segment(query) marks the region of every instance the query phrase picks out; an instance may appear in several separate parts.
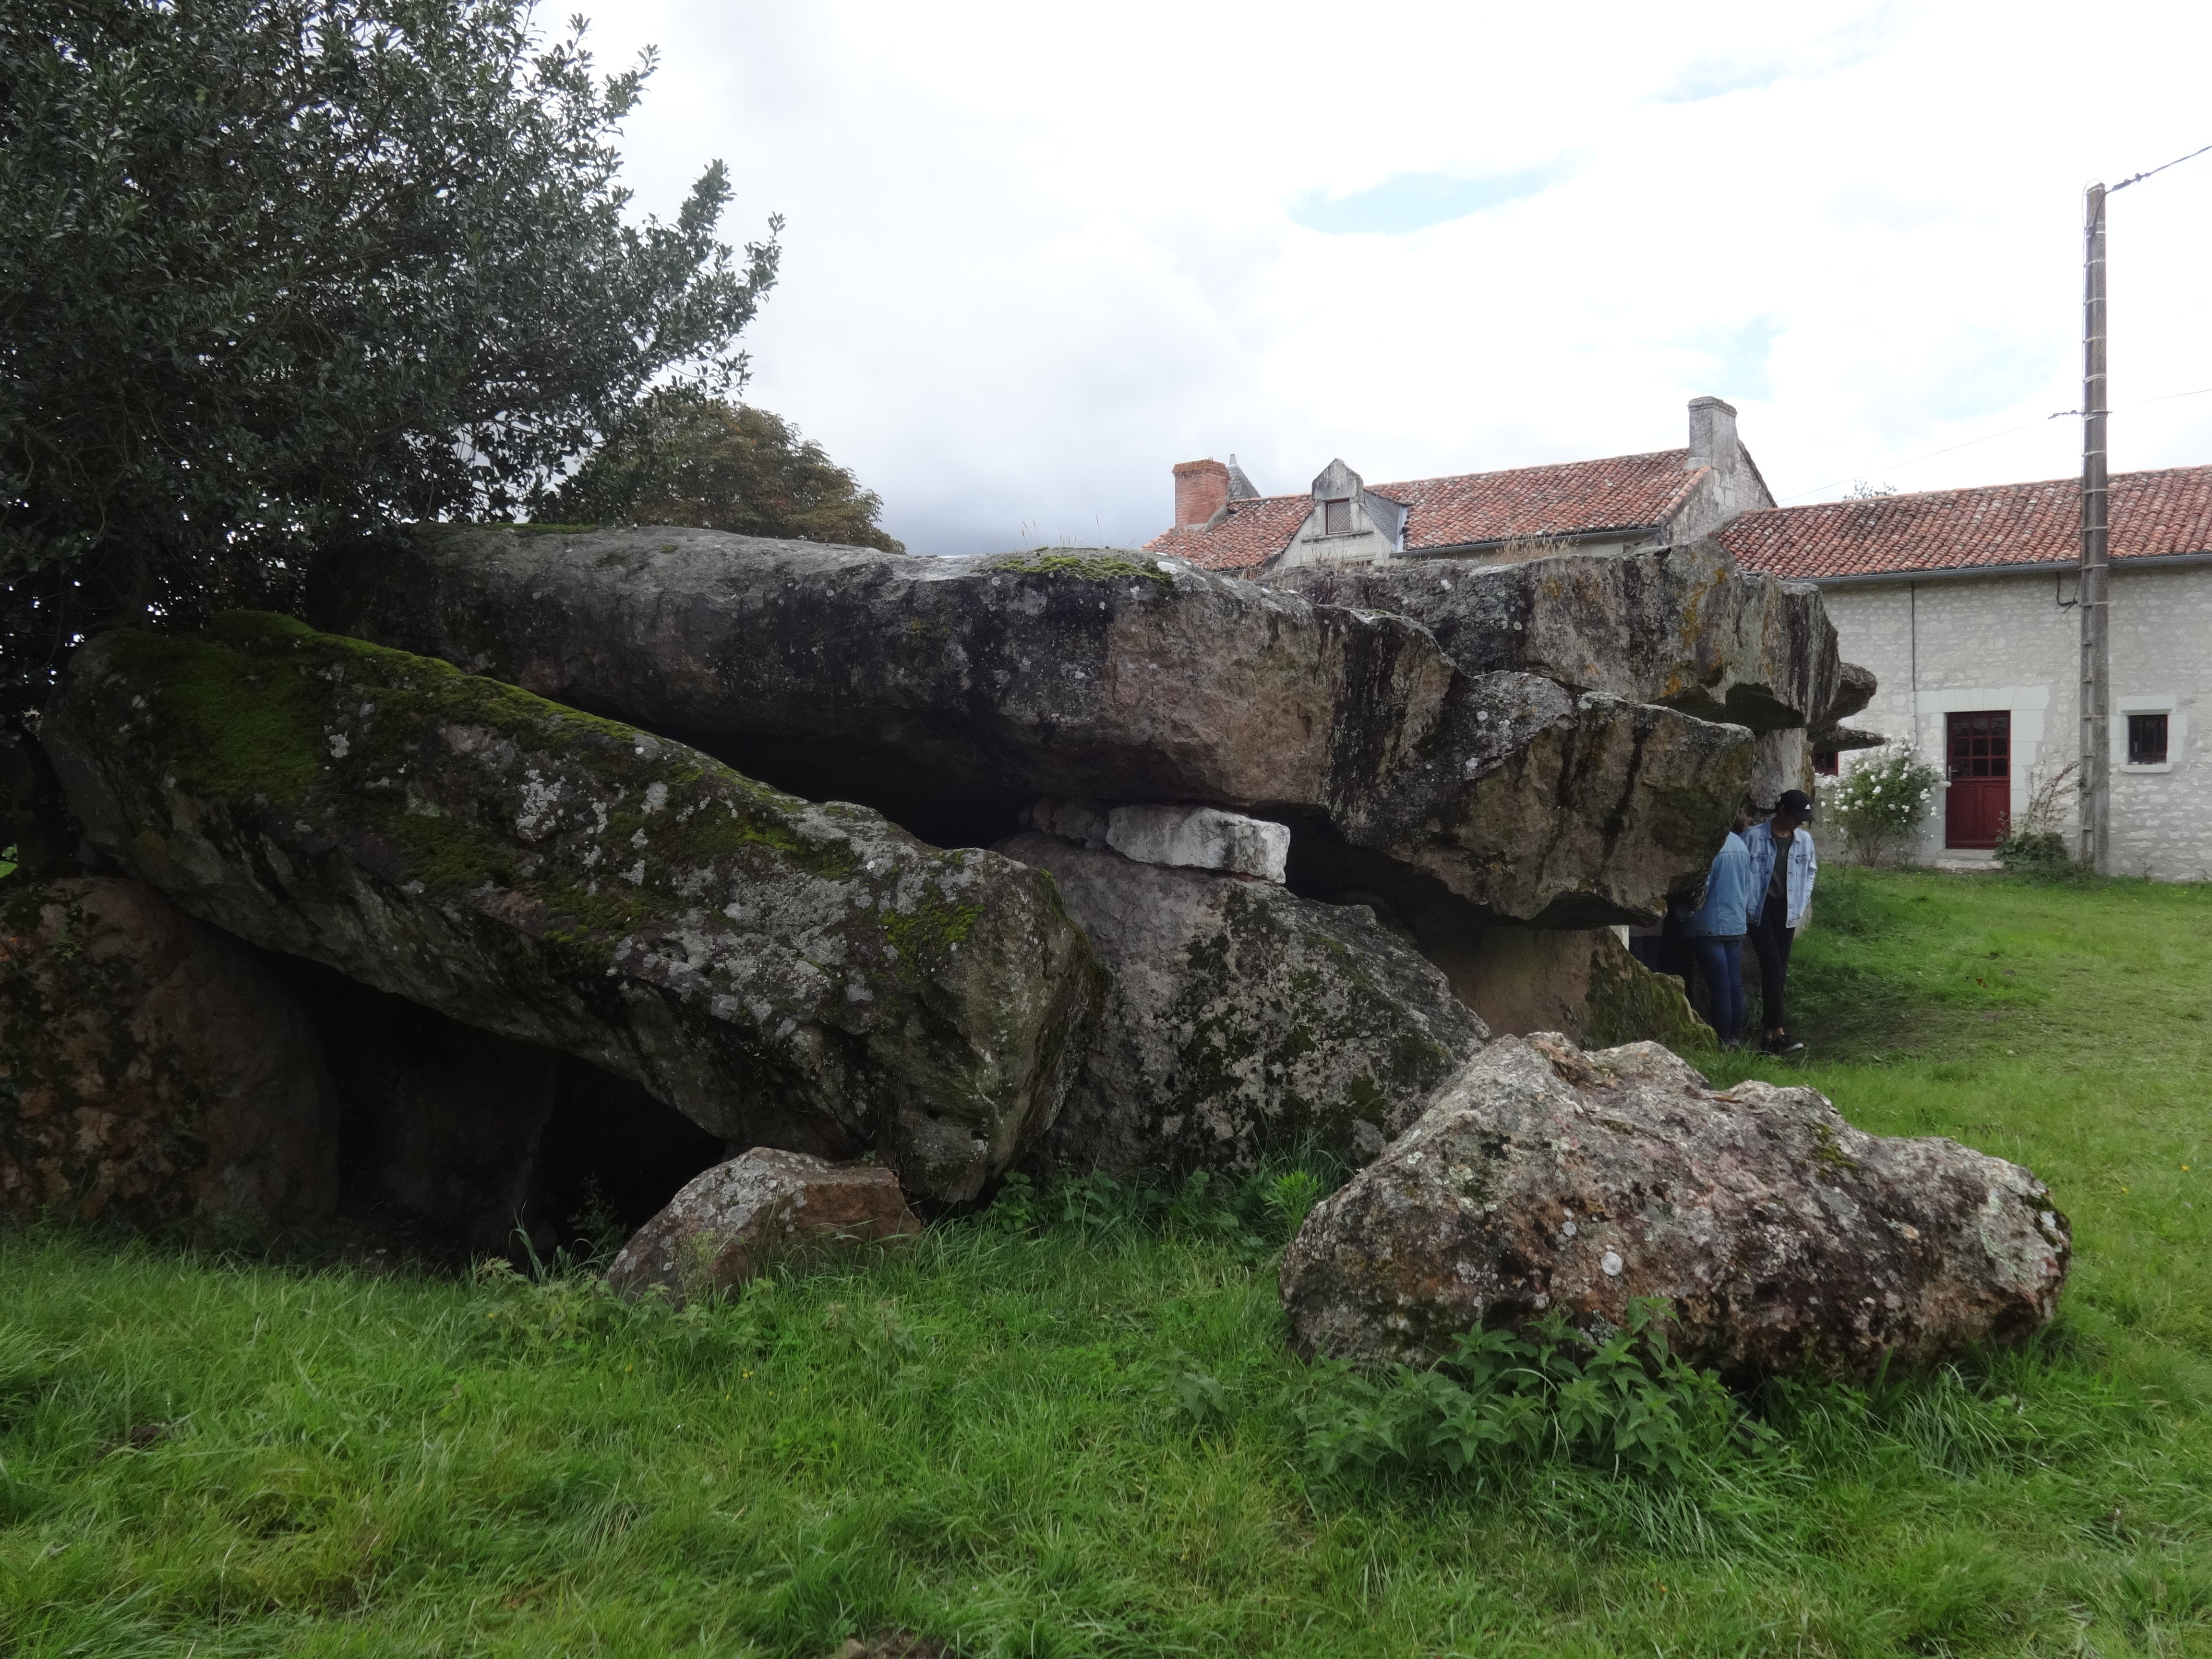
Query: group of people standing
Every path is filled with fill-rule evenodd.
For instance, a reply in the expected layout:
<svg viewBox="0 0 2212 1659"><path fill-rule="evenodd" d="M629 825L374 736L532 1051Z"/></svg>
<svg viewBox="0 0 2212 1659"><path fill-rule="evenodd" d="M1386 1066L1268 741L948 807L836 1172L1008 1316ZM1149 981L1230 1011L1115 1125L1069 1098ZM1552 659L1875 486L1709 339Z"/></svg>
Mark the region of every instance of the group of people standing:
<svg viewBox="0 0 2212 1659"><path fill-rule="evenodd" d="M1819 863L1808 825L1814 805L1805 793L1783 791L1769 819L1754 826L1748 813L1741 813L1711 865L1704 901L1680 925L1695 969L1709 987L1712 1023L1724 1048L1741 1048L1745 1041L1745 997L1742 982L1742 953L1747 939L1759 964L1764 1036L1759 1046L1769 1054L1789 1054L1804 1048L1790 1032L1786 1010L1786 979L1794 934L1807 917Z"/></svg>

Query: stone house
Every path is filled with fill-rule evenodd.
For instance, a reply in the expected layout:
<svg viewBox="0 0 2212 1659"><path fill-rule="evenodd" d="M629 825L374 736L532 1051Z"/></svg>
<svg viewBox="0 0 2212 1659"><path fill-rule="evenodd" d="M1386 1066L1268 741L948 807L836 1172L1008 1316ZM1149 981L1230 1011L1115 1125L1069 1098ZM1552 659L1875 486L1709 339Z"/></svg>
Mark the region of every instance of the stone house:
<svg viewBox="0 0 2212 1659"><path fill-rule="evenodd" d="M1175 466L1176 526L1150 543L1146 550L1170 555L1205 568L1254 576L1306 564L1356 564L1389 559L1495 557L1534 543L1582 553L1621 552L1692 541L1750 509L1772 507L1773 500L1737 433L1735 408L1717 398L1691 401L1686 447L1657 453L1368 486L1343 459L1335 459L1299 495L1261 496L1234 462L1193 461Z"/></svg>
<svg viewBox="0 0 2212 1659"><path fill-rule="evenodd" d="M1741 568L1819 585L1845 659L1872 669L1881 689L1854 725L1909 744L1949 777L1917 849L1923 862L1983 865L2009 821L2079 753L2079 617L2074 606L2078 549L2079 482L2065 479L1744 512L1717 533ZM2194 716L2212 708L2212 465L2118 474L2111 480L2110 586L2112 842L2114 870L2166 880L2212 877L2212 751ZM2072 778L2057 790L2066 831L2075 830Z"/></svg>

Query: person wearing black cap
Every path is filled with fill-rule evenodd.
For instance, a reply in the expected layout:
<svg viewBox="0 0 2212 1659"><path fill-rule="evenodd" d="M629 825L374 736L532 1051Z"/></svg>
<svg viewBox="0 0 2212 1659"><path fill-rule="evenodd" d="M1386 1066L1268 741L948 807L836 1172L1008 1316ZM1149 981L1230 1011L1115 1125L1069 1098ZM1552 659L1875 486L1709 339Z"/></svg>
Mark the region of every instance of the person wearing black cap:
<svg viewBox="0 0 2212 1659"><path fill-rule="evenodd" d="M1793 937L1808 913L1819 863L1807 824L1813 816L1813 802L1801 791L1783 791L1768 823L1748 832L1749 871L1754 907L1750 937L1761 970L1765 1052L1777 1055L1802 1049L1803 1044L1788 1035L1786 1009L1786 980Z"/></svg>

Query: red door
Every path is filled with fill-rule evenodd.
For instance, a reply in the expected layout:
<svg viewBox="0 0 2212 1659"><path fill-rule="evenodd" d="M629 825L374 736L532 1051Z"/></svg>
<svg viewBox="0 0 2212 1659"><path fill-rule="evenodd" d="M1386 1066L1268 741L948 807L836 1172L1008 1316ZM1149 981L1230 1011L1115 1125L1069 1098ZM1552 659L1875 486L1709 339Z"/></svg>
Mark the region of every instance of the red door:
<svg viewBox="0 0 2212 1659"><path fill-rule="evenodd" d="M2003 834L2009 817L2009 711L1953 713L1948 716L1948 780L1946 846L1952 848L1993 848Z"/></svg>

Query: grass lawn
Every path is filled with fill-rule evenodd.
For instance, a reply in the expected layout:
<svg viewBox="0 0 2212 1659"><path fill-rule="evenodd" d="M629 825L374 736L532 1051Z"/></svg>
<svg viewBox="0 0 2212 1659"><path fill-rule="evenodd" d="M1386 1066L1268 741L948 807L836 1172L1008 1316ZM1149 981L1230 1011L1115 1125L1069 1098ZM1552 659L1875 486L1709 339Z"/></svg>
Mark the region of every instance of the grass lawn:
<svg viewBox="0 0 2212 1659"><path fill-rule="evenodd" d="M2212 889L1829 871L1793 977L1812 1051L1803 1068L1748 1060L1715 1072L1813 1082L1868 1130L1948 1135L2033 1167L2073 1220L2078 1255L2059 1325L2037 1352L1866 1390L1806 1388L1759 1401L1781 1449L1680 1480L1529 1461L1466 1473L1322 1474L1298 1414L1316 1385L1281 1350L1271 1238L1212 1220L1058 1219L1027 1233L963 1221L864 1270L759 1284L738 1302L679 1315L612 1307L581 1281L476 1283L215 1261L67 1235L0 1235L0 1652L27 1655L829 1655L850 1635L902 1626L981 1654L2212 1653Z"/></svg>

